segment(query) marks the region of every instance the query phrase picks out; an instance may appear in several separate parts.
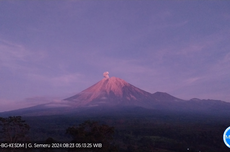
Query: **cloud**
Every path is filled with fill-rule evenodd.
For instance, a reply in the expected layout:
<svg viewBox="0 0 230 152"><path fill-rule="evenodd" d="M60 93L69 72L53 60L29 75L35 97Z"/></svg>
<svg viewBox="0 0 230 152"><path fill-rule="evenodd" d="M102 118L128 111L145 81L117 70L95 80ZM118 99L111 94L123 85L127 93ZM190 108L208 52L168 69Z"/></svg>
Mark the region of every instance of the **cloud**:
<svg viewBox="0 0 230 152"><path fill-rule="evenodd" d="M23 100L22 103L23 103L29 106L33 106L41 104L54 103L58 103L62 102L62 99L57 97L52 97L42 96L38 96L36 97L30 97Z"/></svg>
<svg viewBox="0 0 230 152"><path fill-rule="evenodd" d="M32 51L28 50L22 45L21 45L4 40L0 39L0 68L5 67L10 70L15 71L15 70L26 71L34 71L35 69L36 68L32 67L33 63L34 63L41 60L42 59L46 56L44 52L40 51Z"/></svg>
<svg viewBox="0 0 230 152"><path fill-rule="evenodd" d="M0 101L0 112L8 111L17 109L22 108L26 105L22 104L18 104L17 101L5 99L1 98Z"/></svg>
<svg viewBox="0 0 230 152"><path fill-rule="evenodd" d="M228 13L224 13L226 14L221 14L223 15L219 17L222 17L227 20L230 20L230 14Z"/></svg>
<svg viewBox="0 0 230 152"><path fill-rule="evenodd" d="M215 77L214 76L220 79L222 77L228 77L230 76L229 72L230 66L230 53L225 54L222 58L221 58L217 61L219 62L217 62L208 69L208 73L211 77Z"/></svg>
<svg viewBox="0 0 230 152"><path fill-rule="evenodd" d="M204 78L202 77L192 77L187 79L184 81L185 86L186 85L190 85L196 83Z"/></svg>
<svg viewBox="0 0 230 152"><path fill-rule="evenodd" d="M0 40L0 59L3 66L5 66L9 65L13 63L16 63L18 61L25 61L25 58L28 54L27 50L26 52L24 48L24 47L19 45L13 44L9 42L2 40Z"/></svg>
<svg viewBox="0 0 230 152"><path fill-rule="evenodd" d="M5 111L9 111L7 110L12 109L12 105L12 101L4 99L0 99L0 112ZM9 104L10 102L11 104Z"/></svg>
<svg viewBox="0 0 230 152"><path fill-rule="evenodd" d="M222 61L222 65L223 64L230 66L230 53L227 53L224 57Z"/></svg>
<svg viewBox="0 0 230 152"><path fill-rule="evenodd" d="M65 74L58 76L52 76L37 74L29 74L27 75L29 79L39 81L43 83L44 83L55 86L64 86L73 85L73 83L80 82L82 81L82 77L84 77L82 75L77 73L72 73L74 74Z"/></svg>
<svg viewBox="0 0 230 152"><path fill-rule="evenodd" d="M16 101L4 99L0 99L0 112L9 111L17 109L29 107L34 106L41 104L49 104L51 103L55 105L56 104L58 106L65 104L65 102L63 102L62 98L54 97L40 96L36 96L38 97L30 97L20 101Z"/></svg>

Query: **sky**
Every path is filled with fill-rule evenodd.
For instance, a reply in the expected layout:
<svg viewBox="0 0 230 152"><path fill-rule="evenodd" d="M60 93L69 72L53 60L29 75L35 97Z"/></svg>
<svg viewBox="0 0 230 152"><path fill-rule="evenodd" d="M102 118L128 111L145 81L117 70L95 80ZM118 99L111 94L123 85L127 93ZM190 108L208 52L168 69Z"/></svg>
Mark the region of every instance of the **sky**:
<svg viewBox="0 0 230 152"><path fill-rule="evenodd" d="M103 72L108 71L110 77L114 76L122 79L135 86L151 93L159 91L168 93L176 97L187 100L192 98L209 99L216 99L230 102L230 1L208 0L126 0L57 0L53 1L33 0L0 0L0 112L34 105L51 101L58 101L76 94L103 79Z"/></svg>

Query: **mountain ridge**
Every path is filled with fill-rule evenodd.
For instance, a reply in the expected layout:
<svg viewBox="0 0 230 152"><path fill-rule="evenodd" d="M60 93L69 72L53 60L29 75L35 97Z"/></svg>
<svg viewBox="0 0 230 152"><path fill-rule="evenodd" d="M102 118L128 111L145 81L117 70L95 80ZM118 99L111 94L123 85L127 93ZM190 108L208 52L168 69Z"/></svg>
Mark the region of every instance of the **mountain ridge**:
<svg viewBox="0 0 230 152"><path fill-rule="evenodd" d="M122 79L115 77L109 78L107 74L103 79L88 88L73 96L63 99L60 103L52 102L44 104L40 104L31 107L0 113L0 115L3 114L13 115L17 114L24 115L51 115L60 114L75 113L82 112L82 108L86 110L92 110L97 107L100 109L100 107L105 107L101 109L110 109L119 108L124 109L136 107L141 107L146 109L159 110L179 111L202 112L213 112L213 110L218 110L218 112L228 113L230 110L230 103L223 101L217 100L203 99L193 98L189 100L184 100L173 96L165 92L160 92L150 93L139 88L127 82Z"/></svg>

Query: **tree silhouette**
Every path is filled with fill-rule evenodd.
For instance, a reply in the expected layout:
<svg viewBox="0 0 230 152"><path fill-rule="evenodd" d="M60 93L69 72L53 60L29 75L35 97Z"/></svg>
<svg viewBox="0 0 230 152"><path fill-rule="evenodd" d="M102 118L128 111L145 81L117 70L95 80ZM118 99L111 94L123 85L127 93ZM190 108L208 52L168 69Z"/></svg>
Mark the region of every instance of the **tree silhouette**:
<svg viewBox="0 0 230 152"><path fill-rule="evenodd" d="M72 136L73 140L70 142L79 143L84 143L88 144L93 143L102 143L102 149L98 149L86 148L81 150L86 151L116 151L116 147L112 145L113 136L114 132L114 128L104 124L100 125L98 122L94 121L85 121L85 122L81 124L77 127L76 126L70 127L66 130L66 133ZM75 150L78 151L79 149Z"/></svg>
<svg viewBox="0 0 230 152"><path fill-rule="evenodd" d="M1 137L0 137L2 141L7 142L13 143L25 141L26 139L26 135L30 129L29 125L25 123L25 121L21 119L21 116L11 116L7 118L4 118L0 117L0 127L1 127L0 131Z"/></svg>

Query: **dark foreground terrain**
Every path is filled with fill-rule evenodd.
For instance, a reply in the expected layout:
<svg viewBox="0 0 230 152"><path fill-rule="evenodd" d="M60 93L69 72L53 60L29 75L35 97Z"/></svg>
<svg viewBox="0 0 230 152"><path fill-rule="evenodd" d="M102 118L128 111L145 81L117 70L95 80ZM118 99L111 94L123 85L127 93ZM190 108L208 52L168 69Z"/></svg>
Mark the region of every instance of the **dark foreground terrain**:
<svg viewBox="0 0 230 152"><path fill-rule="evenodd" d="M88 120L98 122L100 125L105 124L108 126L113 127L114 131L112 140L110 140L110 145L114 147L110 151L133 152L189 152L224 152L230 151L225 145L222 138L224 130L230 125L230 120L228 115L208 112L175 112L166 111L148 110L136 107L137 108L121 109L109 109L105 110L99 109L89 112L74 113L66 115L40 116L26 117L22 117L30 127L27 140L30 142L37 142L44 143L51 142L70 143L74 140L70 135L66 133L67 129L72 126L78 126ZM103 151L103 146L102 149L94 149L90 148L80 149L44 149L31 149L28 151L83 151ZM16 149L16 151L24 151L24 149ZM6 149L0 149L2 151L9 151Z"/></svg>

